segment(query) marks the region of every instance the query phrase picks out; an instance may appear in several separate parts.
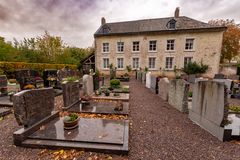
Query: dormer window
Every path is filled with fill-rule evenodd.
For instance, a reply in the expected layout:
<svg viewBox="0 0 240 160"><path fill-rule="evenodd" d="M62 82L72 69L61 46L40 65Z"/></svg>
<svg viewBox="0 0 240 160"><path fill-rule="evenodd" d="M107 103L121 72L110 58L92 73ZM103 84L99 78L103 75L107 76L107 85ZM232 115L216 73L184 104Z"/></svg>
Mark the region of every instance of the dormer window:
<svg viewBox="0 0 240 160"><path fill-rule="evenodd" d="M169 29L176 29L176 20L172 19L168 22L167 27Z"/></svg>
<svg viewBox="0 0 240 160"><path fill-rule="evenodd" d="M104 25L106 26L103 26L102 31L104 33L109 33L110 30L108 26Z"/></svg>

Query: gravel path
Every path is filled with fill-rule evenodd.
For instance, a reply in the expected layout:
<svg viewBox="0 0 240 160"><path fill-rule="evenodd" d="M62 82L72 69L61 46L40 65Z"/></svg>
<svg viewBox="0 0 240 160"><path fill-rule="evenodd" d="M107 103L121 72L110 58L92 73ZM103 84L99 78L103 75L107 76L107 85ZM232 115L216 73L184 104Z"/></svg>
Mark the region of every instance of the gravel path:
<svg viewBox="0 0 240 160"><path fill-rule="evenodd" d="M76 158L77 159L97 160L104 159L113 159L120 160L124 159L139 160L177 159L186 160L205 159L203 160L214 159L229 160L233 159L240 160L240 145L232 142L221 142L207 132L191 122L188 118L187 114L183 114L173 108L164 101L147 89L141 83L131 79L130 86L131 93L130 104L130 151L128 156L124 156L110 155L87 152ZM12 114L0 121L0 159L22 160L23 159L51 159L51 153L39 157L39 153L43 151L39 149L29 149L12 146L12 133L19 128Z"/></svg>

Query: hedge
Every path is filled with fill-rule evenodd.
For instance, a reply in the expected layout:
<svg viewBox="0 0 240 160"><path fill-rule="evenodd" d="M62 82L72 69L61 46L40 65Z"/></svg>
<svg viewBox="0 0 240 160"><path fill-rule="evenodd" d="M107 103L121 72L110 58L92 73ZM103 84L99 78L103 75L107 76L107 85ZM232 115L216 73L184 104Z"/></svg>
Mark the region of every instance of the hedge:
<svg viewBox="0 0 240 160"><path fill-rule="evenodd" d="M77 69L77 65L61 64L56 64L40 63L34 63L18 62L0 62L0 70L1 74L4 74L9 75L13 74L15 70L20 69L32 69L37 71L41 74L46 69L61 69L67 66L71 69Z"/></svg>

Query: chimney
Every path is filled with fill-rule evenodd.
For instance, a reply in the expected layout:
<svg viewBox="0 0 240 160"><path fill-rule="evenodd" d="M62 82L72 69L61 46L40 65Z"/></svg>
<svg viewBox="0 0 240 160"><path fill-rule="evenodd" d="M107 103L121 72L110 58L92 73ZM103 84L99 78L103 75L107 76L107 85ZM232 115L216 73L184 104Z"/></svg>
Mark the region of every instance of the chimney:
<svg viewBox="0 0 240 160"><path fill-rule="evenodd" d="M105 18L103 16L101 19L101 25L104 25L106 22Z"/></svg>
<svg viewBox="0 0 240 160"><path fill-rule="evenodd" d="M175 10L174 18L179 18L179 16L180 8L178 6Z"/></svg>

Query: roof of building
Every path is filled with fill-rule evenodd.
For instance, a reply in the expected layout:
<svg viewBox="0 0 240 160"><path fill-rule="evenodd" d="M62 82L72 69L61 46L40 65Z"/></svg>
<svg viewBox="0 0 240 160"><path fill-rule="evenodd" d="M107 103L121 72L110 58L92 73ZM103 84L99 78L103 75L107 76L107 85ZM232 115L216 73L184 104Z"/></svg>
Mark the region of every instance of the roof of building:
<svg viewBox="0 0 240 160"><path fill-rule="evenodd" d="M148 19L132 21L119 22L111 23L106 23L100 26L98 30L96 31L94 35L95 37L102 36L114 35L131 34L137 34L149 32L172 32L187 31L185 30L192 31L221 31L226 30L226 27L222 26L216 26L196 20L185 16L180 16L176 18L174 17L161 18L153 19ZM175 29L169 29L168 24L172 21L176 21L175 25Z"/></svg>

